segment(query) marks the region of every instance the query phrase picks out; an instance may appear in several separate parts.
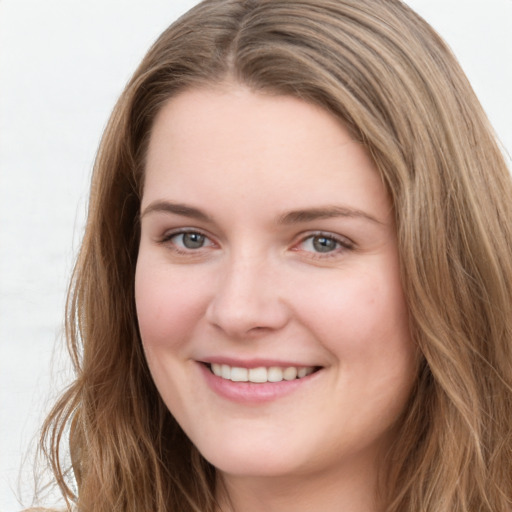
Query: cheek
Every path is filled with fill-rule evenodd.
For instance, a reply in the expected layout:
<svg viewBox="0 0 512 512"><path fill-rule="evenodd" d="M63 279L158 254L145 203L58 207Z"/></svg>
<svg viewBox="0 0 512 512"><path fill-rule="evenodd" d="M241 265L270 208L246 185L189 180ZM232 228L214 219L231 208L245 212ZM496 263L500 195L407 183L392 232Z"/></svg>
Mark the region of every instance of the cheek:
<svg viewBox="0 0 512 512"><path fill-rule="evenodd" d="M135 297L138 321L142 339L144 346L173 348L181 346L202 317L207 301L204 291L204 281L201 285L185 273L175 269L161 268L147 264L143 260L138 263L135 281Z"/></svg>
<svg viewBox="0 0 512 512"><path fill-rule="evenodd" d="M360 276L355 279L346 279L341 287L331 293L322 301L310 296L309 303L314 303L316 315L309 317L310 326L314 324L317 337L330 354L335 372L338 406L341 411L357 411L350 420L354 433L367 431L368 436L394 424L402 410L410 393L416 377L418 353L410 335L407 309L399 280L384 274L385 278L379 278L379 272L372 275Z"/></svg>
<svg viewBox="0 0 512 512"><path fill-rule="evenodd" d="M318 282L313 286L309 286L308 293L304 294L300 306L307 324L328 349L338 357L357 359L367 363L371 360L389 356L391 351L410 351L411 345L407 309L398 276L390 274L388 266L387 272L376 272L353 273L338 282L334 279L329 283Z"/></svg>

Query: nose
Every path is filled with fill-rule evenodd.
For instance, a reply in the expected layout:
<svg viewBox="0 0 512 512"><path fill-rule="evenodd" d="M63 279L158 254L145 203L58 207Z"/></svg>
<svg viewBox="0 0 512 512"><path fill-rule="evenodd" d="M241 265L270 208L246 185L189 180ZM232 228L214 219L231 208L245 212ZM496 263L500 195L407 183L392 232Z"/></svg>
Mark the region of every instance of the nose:
<svg viewBox="0 0 512 512"><path fill-rule="evenodd" d="M206 315L207 320L218 329L222 330L229 337L235 339L242 339L265 333L279 330L287 324L290 318L290 310L283 296L283 287L278 283L282 280L278 270L262 258L248 257L230 261L219 275L215 292L207 308Z"/></svg>

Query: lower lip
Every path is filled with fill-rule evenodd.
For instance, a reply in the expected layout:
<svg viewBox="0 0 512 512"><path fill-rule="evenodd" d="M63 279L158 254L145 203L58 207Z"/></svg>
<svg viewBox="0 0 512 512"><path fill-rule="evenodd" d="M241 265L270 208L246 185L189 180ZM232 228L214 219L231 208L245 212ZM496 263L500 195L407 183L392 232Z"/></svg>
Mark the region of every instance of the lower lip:
<svg viewBox="0 0 512 512"><path fill-rule="evenodd" d="M208 385L214 392L222 397L236 402L245 403L263 403L273 401L308 386L315 379L319 372L318 371L308 376L290 381L270 382L263 383L241 382L234 382L214 375L211 371L205 364L199 363L201 370Z"/></svg>

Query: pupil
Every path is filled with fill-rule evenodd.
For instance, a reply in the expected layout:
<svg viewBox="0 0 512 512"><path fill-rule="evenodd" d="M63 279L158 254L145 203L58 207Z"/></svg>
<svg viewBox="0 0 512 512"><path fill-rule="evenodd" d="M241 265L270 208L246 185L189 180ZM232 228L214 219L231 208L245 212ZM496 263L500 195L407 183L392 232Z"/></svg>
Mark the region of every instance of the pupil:
<svg viewBox="0 0 512 512"><path fill-rule="evenodd" d="M313 246L317 252L324 252L322 253L333 251L336 247L336 241L326 237L320 236L313 239Z"/></svg>
<svg viewBox="0 0 512 512"><path fill-rule="evenodd" d="M205 236L198 233L185 233L183 236L183 243L186 248L190 249L194 249L201 248L204 243Z"/></svg>

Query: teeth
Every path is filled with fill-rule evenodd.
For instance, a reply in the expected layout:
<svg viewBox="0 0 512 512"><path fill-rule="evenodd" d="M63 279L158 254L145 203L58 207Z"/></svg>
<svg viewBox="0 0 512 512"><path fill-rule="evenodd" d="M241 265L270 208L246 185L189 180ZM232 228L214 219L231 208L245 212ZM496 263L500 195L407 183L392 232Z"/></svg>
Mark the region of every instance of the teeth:
<svg viewBox="0 0 512 512"><path fill-rule="evenodd" d="M297 368L293 367L289 367L285 369L283 373L283 378L288 381L293 380L297 378Z"/></svg>
<svg viewBox="0 0 512 512"><path fill-rule="evenodd" d="M247 368L233 367L231 367L231 371L230 380L237 382L247 382L248 380L248 376L249 372Z"/></svg>
<svg viewBox="0 0 512 512"><path fill-rule="evenodd" d="M211 369L213 373L217 376L221 377L222 375L222 365L216 363L212 363L211 365Z"/></svg>
<svg viewBox="0 0 512 512"><path fill-rule="evenodd" d="M288 367L284 368L280 367L259 367L250 369L239 367L234 367L224 364L213 363L210 365L212 373L219 377L236 382L249 382L258 383L288 381L302 378L307 376L314 372L315 367Z"/></svg>
<svg viewBox="0 0 512 512"><path fill-rule="evenodd" d="M308 368L303 367L298 369L297 376L298 378L302 378L308 375Z"/></svg>
<svg viewBox="0 0 512 512"><path fill-rule="evenodd" d="M283 380L283 369L279 367L270 367L268 370L268 381L271 382L278 382Z"/></svg>
<svg viewBox="0 0 512 512"><path fill-rule="evenodd" d="M249 370L248 375L248 379L250 382L259 383L267 382L268 380L268 372L266 368L264 367L260 367L256 368L253 368Z"/></svg>
<svg viewBox="0 0 512 512"><path fill-rule="evenodd" d="M231 376L231 367L230 367L227 365L222 365L221 368L221 374L222 378L227 379L229 380Z"/></svg>

